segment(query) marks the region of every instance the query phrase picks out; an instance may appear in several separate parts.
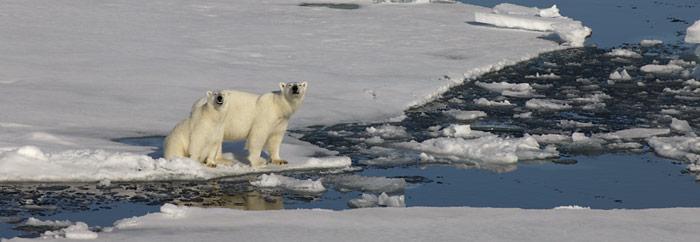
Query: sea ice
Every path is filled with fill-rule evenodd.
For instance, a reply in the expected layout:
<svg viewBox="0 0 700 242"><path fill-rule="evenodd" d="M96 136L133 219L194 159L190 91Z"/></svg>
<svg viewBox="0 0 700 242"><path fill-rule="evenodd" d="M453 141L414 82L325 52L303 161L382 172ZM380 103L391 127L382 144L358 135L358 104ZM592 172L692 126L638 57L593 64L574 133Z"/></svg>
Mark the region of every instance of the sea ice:
<svg viewBox="0 0 700 242"><path fill-rule="evenodd" d="M641 67L640 70L647 73L650 73L662 75L667 75L678 74L685 69L681 66L674 64L669 63L669 64L664 65L654 64L648 64Z"/></svg>
<svg viewBox="0 0 700 242"><path fill-rule="evenodd" d="M486 117L487 115L485 112L481 111L473 111L453 110L447 110L449 111L444 111L444 113L458 120L466 121L468 120L472 120L483 117Z"/></svg>
<svg viewBox="0 0 700 242"><path fill-rule="evenodd" d="M633 58L642 58L641 54L631 50L615 48L616 49L612 49L611 52L605 54L608 56L618 57Z"/></svg>
<svg viewBox="0 0 700 242"><path fill-rule="evenodd" d="M511 103L507 100L499 101L493 101L482 97L483 98L475 99L473 100L474 104L479 105L477 106L492 107L507 107L516 105Z"/></svg>
<svg viewBox="0 0 700 242"><path fill-rule="evenodd" d="M84 240L92 240L98 238L98 234L90 230L87 224L82 222L78 222L73 225L71 225L66 228L56 231L48 231L44 233L41 237L43 239L58 239L65 238L63 239Z"/></svg>
<svg viewBox="0 0 700 242"><path fill-rule="evenodd" d="M649 47L657 45L663 44L663 41L659 40L649 40L645 39L640 41L640 45L644 47Z"/></svg>
<svg viewBox="0 0 700 242"><path fill-rule="evenodd" d="M566 102L566 101L550 99L530 99L525 104L526 108L530 109L548 111L554 111L570 109L573 107Z"/></svg>
<svg viewBox="0 0 700 242"><path fill-rule="evenodd" d="M405 200L404 195L400 195L390 196L385 193L382 193L378 196L371 194L362 193L361 197L353 199L348 202L348 206L352 208L364 208L381 206L388 207L405 207Z"/></svg>
<svg viewBox="0 0 700 242"><path fill-rule="evenodd" d="M690 27L688 27L686 31L685 42L690 43L696 43L700 44L700 20L696 20Z"/></svg>
<svg viewBox="0 0 700 242"><path fill-rule="evenodd" d="M609 79L612 80L631 80L632 78L624 68L622 71L614 71L609 75Z"/></svg>
<svg viewBox="0 0 700 242"><path fill-rule="evenodd" d="M447 137L470 138L482 137L484 136L491 135L490 133L481 131L475 131L471 130L470 125L451 124L440 131L442 135Z"/></svg>
<svg viewBox="0 0 700 242"><path fill-rule="evenodd" d="M374 127L370 127L366 128L366 133L373 136L378 136L384 139L393 139L407 137L409 136L407 132L406 131L405 127L389 125L390 124L386 124L376 128Z"/></svg>
<svg viewBox="0 0 700 242"><path fill-rule="evenodd" d="M40 220L33 217L29 217L24 223L24 225L29 226L38 226L59 227L67 227L73 225L74 223L68 220Z"/></svg>
<svg viewBox="0 0 700 242"><path fill-rule="evenodd" d="M527 83L517 83L500 82L486 83L478 81L474 84L490 91L497 92L505 96L524 97L528 97L533 95L534 89Z"/></svg>
<svg viewBox="0 0 700 242"><path fill-rule="evenodd" d="M570 46L579 47L583 46L584 41L591 33L591 29L583 25L581 22L559 15L559 10L555 5L548 9L540 10L536 8L529 8L512 4L500 5L495 6L491 13L477 12L473 15L476 22L487 24L500 27L523 29L529 30L555 33L556 35Z"/></svg>
<svg viewBox="0 0 700 242"><path fill-rule="evenodd" d="M654 137L647 139L647 142L658 155L678 160L696 163L700 163L700 137L678 136L673 137Z"/></svg>
<svg viewBox="0 0 700 242"><path fill-rule="evenodd" d="M401 178L371 177L355 175L337 175L335 176L327 176L321 179L323 183L332 185L337 189L343 191L356 191L376 193L380 193L384 192L391 193L399 193L404 191L406 184L405 180Z"/></svg>
<svg viewBox="0 0 700 242"><path fill-rule="evenodd" d="M692 127L691 127L687 121L674 118L672 118L672 121L670 126L672 130L673 130L680 133L692 135L696 135L695 134Z"/></svg>
<svg viewBox="0 0 700 242"><path fill-rule="evenodd" d="M314 193L320 193L326 190L320 180L314 181L310 179L302 180L290 177L275 174L272 173L268 175L266 174L261 175L257 180L250 182L254 186L266 188L280 188L291 191L295 192Z"/></svg>
<svg viewBox="0 0 700 242"><path fill-rule="evenodd" d="M491 163L511 164L521 160L539 159L554 158L560 156L554 147L548 147L542 150L536 139L530 136L526 136L522 138L502 138L495 135L490 135L473 139L455 138L447 138L443 137L439 138L429 139L419 143L415 141L394 144L398 147L424 152L430 155L444 158L455 161L469 161Z"/></svg>
<svg viewBox="0 0 700 242"><path fill-rule="evenodd" d="M665 135L670 134L670 129L664 128L631 128L629 129L621 130L609 133L599 133L594 136L607 140L626 140L643 139L655 136Z"/></svg>

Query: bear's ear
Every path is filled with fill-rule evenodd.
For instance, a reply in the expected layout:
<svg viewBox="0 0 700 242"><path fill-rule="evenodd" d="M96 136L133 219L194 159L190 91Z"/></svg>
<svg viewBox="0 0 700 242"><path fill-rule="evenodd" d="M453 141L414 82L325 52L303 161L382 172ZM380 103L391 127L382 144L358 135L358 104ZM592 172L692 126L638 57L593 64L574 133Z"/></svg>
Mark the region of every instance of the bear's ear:
<svg viewBox="0 0 700 242"><path fill-rule="evenodd" d="M209 90L208 92L207 90L207 97L211 97L213 95L213 91Z"/></svg>
<svg viewBox="0 0 700 242"><path fill-rule="evenodd" d="M282 82L280 82L279 85L281 91L284 92L285 86L286 88L286 83Z"/></svg>
<svg viewBox="0 0 700 242"><path fill-rule="evenodd" d="M307 81L302 81L301 84L302 87L305 88L307 87Z"/></svg>

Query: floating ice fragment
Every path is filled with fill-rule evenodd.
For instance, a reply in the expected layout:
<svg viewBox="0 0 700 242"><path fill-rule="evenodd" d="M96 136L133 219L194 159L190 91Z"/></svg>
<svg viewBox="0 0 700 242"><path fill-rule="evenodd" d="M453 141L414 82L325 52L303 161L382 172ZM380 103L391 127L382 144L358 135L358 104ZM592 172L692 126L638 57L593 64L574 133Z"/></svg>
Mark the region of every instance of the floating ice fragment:
<svg viewBox="0 0 700 242"><path fill-rule="evenodd" d="M49 231L45 232L42 236L43 239L59 239L61 238L79 240L88 240L97 239L98 235L96 232L90 231L88 225L82 222L78 222L58 231Z"/></svg>
<svg viewBox="0 0 700 242"><path fill-rule="evenodd" d="M631 50L623 49L616 49L618 48L614 49L610 52L606 53L607 56L621 57L630 58L642 58L641 54L638 53Z"/></svg>
<svg viewBox="0 0 700 242"><path fill-rule="evenodd" d="M507 100L499 101L492 101L485 98L480 98L478 99L474 99L473 101L476 105L488 107L500 107L515 106Z"/></svg>
<svg viewBox="0 0 700 242"><path fill-rule="evenodd" d="M171 218L181 218L186 217L187 213L187 208L185 207L180 207L176 205L168 203L165 204L160 207L160 212L163 216Z"/></svg>
<svg viewBox="0 0 700 242"><path fill-rule="evenodd" d="M324 192L326 190L321 181L320 180L314 181L310 179L302 180L290 177L288 177L271 173L270 175L264 174L260 176L257 180L250 182L254 186L269 188L280 188L288 190L297 192L318 193Z"/></svg>
<svg viewBox="0 0 700 242"><path fill-rule="evenodd" d="M409 136L404 127L386 124L376 128L374 127L370 127L366 128L366 132L370 135L374 136L378 136L385 139L394 139L398 138L407 137Z"/></svg>
<svg viewBox="0 0 700 242"><path fill-rule="evenodd" d="M382 206L389 207L405 207L405 202L404 195L390 196L386 193L382 193L378 196L371 194L365 194L363 193L360 198L356 198L349 201L348 206L352 208L362 208Z"/></svg>
<svg viewBox="0 0 700 242"><path fill-rule="evenodd" d="M562 209L571 210L589 210L592 208L588 207L584 207L576 205L570 205L566 206L559 206L552 209L559 210L564 210Z"/></svg>
<svg viewBox="0 0 700 242"><path fill-rule="evenodd" d="M647 40L645 39L640 41L640 45L644 47L649 47L658 45L663 44L663 41L659 40Z"/></svg>
<svg viewBox="0 0 700 242"><path fill-rule="evenodd" d="M566 101L550 99L530 99L525 104L526 108L531 109L549 111L563 110L570 109L573 107L566 102Z"/></svg>
<svg viewBox="0 0 700 242"><path fill-rule="evenodd" d="M472 120L483 117L486 117L487 115L485 112L481 111L472 111L452 110L447 110L449 111L444 111L444 113L458 120Z"/></svg>
<svg viewBox="0 0 700 242"><path fill-rule="evenodd" d="M652 147L656 154L673 159L683 161L696 163L700 163L700 137L678 136L673 137L654 137L647 139L647 143Z"/></svg>
<svg viewBox="0 0 700 242"><path fill-rule="evenodd" d="M532 79L552 80L560 79L561 77L553 73L545 74L541 75L538 71L535 75L526 75L525 78Z"/></svg>
<svg viewBox="0 0 700 242"><path fill-rule="evenodd" d="M609 79L612 80L631 80L632 78L624 68L622 71L614 71L609 75Z"/></svg>
<svg viewBox="0 0 700 242"><path fill-rule="evenodd" d="M672 118L672 121L670 127L675 131L685 134L695 135L692 128L687 121L683 120L675 119L677 118Z"/></svg>
<svg viewBox="0 0 700 242"><path fill-rule="evenodd" d="M74 223L68 220L40 220L33 217L29 217L24 223L24 225L29 226L38 226L59 227L67 227L74 224Z"/></svg>
<svg viewBox="0 0 700 242"><path fill-rule="evenodd" d="M548 18L562 17L560 14L558 7L557 8L556 4L552 6L552 7L544 9L539 10L538 16Z"/></svg>
<svg viewBox="0 0 700 242"><path fill-rule="evenodd" d="M696 20L691 26L687 28L686 33L686 35L684 41L688 43L700 43L700 20Z"/></svg>
<svg viewBox="0 0 700 242"><path fill-rule="evenodd" d="M653 64L648 64L641 67L640 70L643 72L656 74L663 75L679 74L684 68L678 65L669 63L669 64L665 65Z"/></svg>
<svg viewBox="0 0 700 242"><path fill-rule="evenodd" d="M470 125L464 125L452 124L447 127L443 129L442 130L442 135L445 136L449 137L470 138L482 137L485 136L490 135L490 133L481 131L475 131L471 130Z"/></svg>
<svg viewBox="0 0 700 242"><path fill-rule="evenodd" d="M664 128L632 128L628 129L622 130L610 133L606 133L596 134L596 136L602 138L606 140L629 140L649 138L650 137L670 134L670 129Z"/></svg>
<svg viewBox="0 0 700 242"><path fill-rule="evenodd" d="M339 175L335 176L327 176L322 179L323 183L330 184L336 187L336 189L343 190L349 190L366 192L377 193L385 192L392 193L402 192L405 189L406 183L404 179L400 178L372 177L353 175Z"/></svg>
<svg viewBox="0 0 700 242"><path fill-rule="evenodd" d="M505 96L524 97L528 97L533 95L534 89L527 83L517 83L500 82L486 83L478 81L474 84L490 91L491 91L500 93Z"/></svg>

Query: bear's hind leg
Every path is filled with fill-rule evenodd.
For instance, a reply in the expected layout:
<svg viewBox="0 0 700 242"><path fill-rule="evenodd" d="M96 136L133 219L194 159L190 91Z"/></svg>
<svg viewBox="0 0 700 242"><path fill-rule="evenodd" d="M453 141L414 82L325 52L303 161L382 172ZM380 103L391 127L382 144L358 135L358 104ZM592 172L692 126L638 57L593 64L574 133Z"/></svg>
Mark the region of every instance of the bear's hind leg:
<svg viewBox="0 0 700 242"><path fill-rule="evenodd" d="M267 136L265 130L254 130L249 134L246 145L249 153L247 157L250 163L251 167L257 168L266 165L267 161L261 157L262 149L266 142Z"/></svg>

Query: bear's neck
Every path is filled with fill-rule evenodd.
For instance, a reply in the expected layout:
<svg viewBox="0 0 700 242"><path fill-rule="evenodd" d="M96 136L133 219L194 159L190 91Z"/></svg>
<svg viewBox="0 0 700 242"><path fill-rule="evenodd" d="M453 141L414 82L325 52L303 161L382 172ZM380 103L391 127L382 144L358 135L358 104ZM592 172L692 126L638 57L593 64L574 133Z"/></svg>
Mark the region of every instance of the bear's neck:
<svg viewBox="0 0 700 242"><path fill-rule="evenodd" d="M275 102L278 103L278 107L280 108L281 113L285 118L289 118L297 109L301 103L301 99L297 100L289 100L282 95L275 95Z"/></svg>

